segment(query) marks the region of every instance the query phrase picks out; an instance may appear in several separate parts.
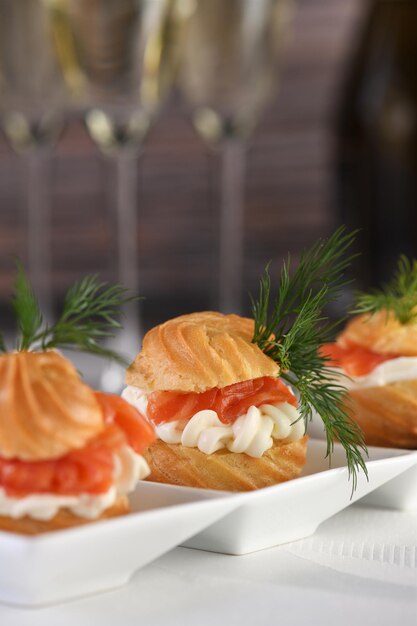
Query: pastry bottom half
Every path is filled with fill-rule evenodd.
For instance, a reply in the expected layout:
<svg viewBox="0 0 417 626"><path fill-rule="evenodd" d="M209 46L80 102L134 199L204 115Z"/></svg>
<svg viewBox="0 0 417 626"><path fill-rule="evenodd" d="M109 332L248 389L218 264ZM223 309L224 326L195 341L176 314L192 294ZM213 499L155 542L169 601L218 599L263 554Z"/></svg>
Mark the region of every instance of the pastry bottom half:
<svg viewBox="0 0 417 626"><path fill-rule="evenodd" d="M371 446L394 447L412 449L417 448L417 380L408 380L393 383L382 386L350 390L351 403L350 412L353 418L363 430L366 443Z"/></svg>
<svg viewBox="0 0 417 626"><path fill-rule="evenodd" d="M294 442L280 442L275 439L273 447L265 452L261 458L254 458L242 453L234 453L224 449L209 455L203 453L196 448L186 447L179 444L168 444L158 440L151 444L144 453L145 458L149 465L151 473L146 480L177 485L231 491L249 491L287 481L299 476L306 460L308 436Z"/></svg>
<svg viewBox="0 0 417 626"><path fill-rule="evenodd" d="M67 509L62 509L50 520L45 521L33 519L27 516L17 519L5 516L0 516L0 530L12 532L27 535L36 535L41 533L70 528L126 514L129 510L129 505L127 497L123 495L118 497L113 506L108 508L98 517L93 519L81 517L74 514Z"/></svg>

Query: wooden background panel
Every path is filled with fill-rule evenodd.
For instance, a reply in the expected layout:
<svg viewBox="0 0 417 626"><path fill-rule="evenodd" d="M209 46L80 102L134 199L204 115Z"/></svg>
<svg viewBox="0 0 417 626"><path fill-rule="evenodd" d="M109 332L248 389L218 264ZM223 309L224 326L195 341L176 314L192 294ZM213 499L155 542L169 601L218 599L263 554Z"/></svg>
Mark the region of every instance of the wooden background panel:
<svg viewBox="0 0 417 626"><path fill-rule="evenodd" d="M316 237L329 232L337 219L331 198L331 160L332 146L331 121L346 61L364 5L360 0L298 0L291 36L277 91L248 147L245 206L245 289L255 289L259 275L268 258L278 263L290 250L295 258ZM145 152L138 161L138 203L141 282L140 291L148 297L150 315L155 319L165 314L170 301L170 312L175 313L197 306L213 306L217 243L217 186L219 171L219 157L204 146L191 127L187 112L177 95L164 112L151 135ZM107 279L115 279L113 202L116 181L112 162L98 155L80 122L72 122L66 130L52 159L50 192L53 215L53 239L52 246L55 292L59 298L68 284L86 272L99 272ZM0 299L4 300L10 291L13 265L12 255L24 253L25 243L22 217L24 204L24 164L1 140L0 145Z"/></svg>

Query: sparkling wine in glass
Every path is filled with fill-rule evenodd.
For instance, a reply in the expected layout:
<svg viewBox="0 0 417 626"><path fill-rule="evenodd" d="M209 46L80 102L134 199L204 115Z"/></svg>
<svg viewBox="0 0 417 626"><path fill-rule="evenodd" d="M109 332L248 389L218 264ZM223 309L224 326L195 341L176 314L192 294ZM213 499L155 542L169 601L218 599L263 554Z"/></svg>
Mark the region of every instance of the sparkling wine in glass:
<svg viewBox="0 0 417 626"><path fill-rule="evenodd" d="M102 153L112 158L117 170L116 209L117 225L117 269L119 282L137 292L141 286L138 265L138 226L137 183L138 157L142 150L148 134L167 95L175 72L180 34L190 9L190 0L50 0L52 19L60 46L59 55L64 74L83 114L88 132ZM137 353L141 332L138 305L134 303L126 306L124 330L118 335L116 348L130 358ZM102 386L109 391L117 391L123 382L124 372L115 365L103 373Z"/></svg>
<svg viewBox="0 0 417 626"><path fill-rule="evenodd" d="M42 0L0 0L0 118L1 126L13 149L24 156L25 228L26 250L19 250L19 255L26 260L32 283L40 301L47 320L52 319L52 297L50 212L48 186L50 153L60 134L65 120L68 91L57 56L47 3Z"/></svg>
<svg viewBox="0 0 417 626"><path fill-rule="evenodd" d="M244 241L243 212L246 145L276 87L281 58L291 13L291 1L284 0L200 0L191 14L184 32L184 44L182 48L180 72L180 83L184 96L192 110L193 123L197 131L208 144L219 149L221 160L219 253L219 306L223 312L240 312L243 270L243 245Z"/></svg>

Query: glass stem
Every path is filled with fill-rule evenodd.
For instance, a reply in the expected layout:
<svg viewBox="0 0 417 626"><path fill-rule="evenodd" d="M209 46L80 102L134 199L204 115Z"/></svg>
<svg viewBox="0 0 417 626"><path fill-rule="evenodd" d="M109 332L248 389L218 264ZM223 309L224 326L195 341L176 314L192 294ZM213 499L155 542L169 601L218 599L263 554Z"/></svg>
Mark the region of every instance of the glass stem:
<svg viewBox="0 0 417 626"><path fill-rule="evenodd" d="M138 159L137 152L126 149L121 149L116 156L117 178L117 244L118 266L118 280L123 286L132 290L137 294L139 289L138 250L138 243L137 239L138 231L137 196L138 185L137 174ZM123 323L124 328L120 335L120 349L128 356L136 356L141 338L141 328L138 302L126 304L123 311L124 316Z"/></svg>
<svg viewBox="0 0 417 626"><path fill-rule="evenodd" d="M34 291L38 298L45 321L50 323L53 319L53 300L51 258L51 227L50 200L48 192L50 155L48 149L38 148L29 151L26 157L26 176L27 183L26 190L27 196L26 200L27 220L27 255L28 271Z"/></svg>
<svg viewBox="0 0 417 626"><path fill-rule="evenodd" d="M244 245L244 187L246 156L246 147L243 139L233 138L224 138L221 148L220 214L219 253L219 302L220 310L225 313L241 313L242 307L242 292Z"/></svg>

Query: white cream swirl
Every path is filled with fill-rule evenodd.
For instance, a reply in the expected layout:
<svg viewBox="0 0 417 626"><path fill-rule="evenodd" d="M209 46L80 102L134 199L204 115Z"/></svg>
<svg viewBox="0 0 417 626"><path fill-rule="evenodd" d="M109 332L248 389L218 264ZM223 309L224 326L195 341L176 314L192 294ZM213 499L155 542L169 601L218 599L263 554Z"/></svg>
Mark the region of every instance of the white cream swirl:
<svg viewBox="0 0 417 626"><path fill-rule="evenodd" d="M400 381L407 380L417 379L417 357L398 357L386 361L376 366L369 374L362 376L354 376L344 377L342 384L349 389L376 387L385 385Z"/></svg>
<svg viewBox="0 0 417 626"><path fill-rule="evenodd" d="M142 456L134 452L130 446L124 446L114 453L114 485L105 493L96 495L84 493L76 496L49 494L35 494L19 498L8 496L3 488L0 488L0 514L16 519L27 516L37 520L50 520L55 516L60 508L66 508L79 517L94 519L101 515L103 511L112 506L120 495L129 493L134 489L138 481L149 475L150 471L147 463Z"/></svg>
<svg viewBox="0 0 417 626"><path fill-rule="evenodd" d="M264 404L259 407L251 406L246 413L238 418L230 425L224 424L219 418L216 412L208 409L200 411L188 420L166 422L155 426L157 436L163 441L170 444L181 444L187 447L196 447L205 454L211 454L216 451L224 448L237 453L245 453L250 456L260 458L273 444L273 439L294 441L303 437L305 432L304 424L297 409L291 404L284 402L276 405ZM146 395L140 389L129 386L122 393L123 398L134 405L146 417L147 400Z"/></svg>

